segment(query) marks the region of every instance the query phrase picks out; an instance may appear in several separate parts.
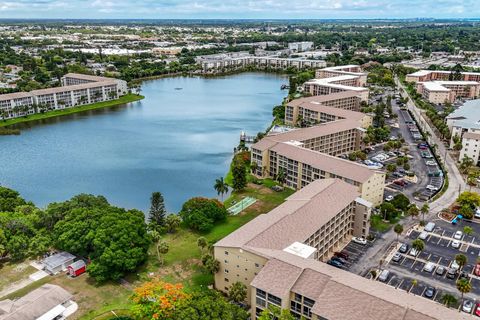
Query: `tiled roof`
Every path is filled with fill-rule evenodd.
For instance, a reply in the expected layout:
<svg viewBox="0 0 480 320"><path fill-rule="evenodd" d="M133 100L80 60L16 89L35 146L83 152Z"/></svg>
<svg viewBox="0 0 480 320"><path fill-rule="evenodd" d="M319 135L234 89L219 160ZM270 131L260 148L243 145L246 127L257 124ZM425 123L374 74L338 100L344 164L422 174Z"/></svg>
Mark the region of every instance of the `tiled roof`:
<svg viewBox="0 0 480 320"><path fill-rule="evenodd" d="M405 292L375 281L369 280L347 271L338 269L321 262L311 259L306 259L281 251L269 251L270 259L258 274L256 279L251 283L252 286L270 292L270 287L275 285L275 291L278 295L283 292L296 292L304 295L315 301L312 312L329 320L375 320L379 319L392 320L433 320L470 319L470 315L461 313L456 310L446 308L435 302ZM277 280L288 276L288 281L274 282L273 275ZM295 276L296 280L294 284L290 284ZM286 272L293 272L293 275L287 275ZM279 298L286 298L285 294ZM301 275L297 269L301 269Z"/></svg>
<svg viewBox="0 0 480 320"><path fill-rule="evenodd" d="M283 249L295 241L304 242L308 236L312 234L344 208L358 197L358 192L356 187L338 179L321 179L311 183L288 198L285 202L268 213L260 216L241 227L215 244L215 246L226 247L236 247L240 248L244 246L272 249Z"/></svg>
<svg viewBox="0 0 480 320"><path fill-rule="evenodd" d="M325 102L352 97L359 97L358 92L352 91L343 91L341 92L333 93L328 95L324 95L307 97L296 99L293 100L288 103L288 105L295 106L300 105L304 103L316 102L321 104Z"/></svg>
<svg viewBox="0 0 480 320"><path fill-rule="evenodd" d="M315 151L293 145L288 143L279 143L271 148L271 150L290 159L303 163L330 173L362 183L366 181L375 174L375 171L370 169L365 165L339 158Z"/></svg>

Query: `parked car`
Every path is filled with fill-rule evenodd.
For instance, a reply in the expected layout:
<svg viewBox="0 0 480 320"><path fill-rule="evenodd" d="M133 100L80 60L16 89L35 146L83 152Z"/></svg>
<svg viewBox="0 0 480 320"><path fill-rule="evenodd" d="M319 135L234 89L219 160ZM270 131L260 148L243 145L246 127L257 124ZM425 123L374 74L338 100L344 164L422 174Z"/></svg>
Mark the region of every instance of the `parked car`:
<svg viewBox="0 0 480 320"><path fill-rule="evenodd" d="M424 231L423 231L419 234L418 239L425 240L428 236L428 232Z"/></svg>
<svg viewBox="0 0 480 320"><path fill-rule="evenodd" d="M435 228L436 224L433 222L428 222L425 227L424 230L428 232L432 232Z"/></svg>
<svg viewBox="0 0 480 320"><path fill-rule="evenodd" d="M426 165L429 166L436 166L437 165L435 161L429 160L430 161L426 161Z"/></svg>
<svg viewBox="0 0 480 320"><path fill-rule="evenodd" d="M340 262L343 266L346 262L346 260L342 258L337 256L333 256L331 259L331 260Z"/></svg>
<svg viewBox="0 0 480 320"><path fill-rule="evenodd" d="M443 276L444 272L445 274L446 268L443 266L438 266L436 270L435 271L436 274L442 276Z"/></svg>
<svg viewBox="0 0 480 320"><path fill-rule="evenodd" d="M328 264L335 267L340 268L342 268L342 264L339 262L335 260L328 260L327 263Z"/></svg>
<svg viewBox="0 0 480 320"><path fill-rule="evenodd" d="M435 296L436 290L435 288L431 287L427 287L427 288L424 293L424 296L430 299L431 299Z"/></svg>
<svg viewBox="0 0 480 320"><path fill-rule="evenodd" d="M450 266L450 268L455 270L459 270L460 266L457 262L456 260L453 260Z"/></svg>
<svg viewBox="0 0 480 320"><path fill-rule="evenodd" d="M454 239L458 240L462 240L461 239L463 235L463 232L459 230L457 230L454 235L454 237L453 235Z"/></svg>
<svg viewBox="0 0 480 320"><path fill-rule="evenodd" d="M367 240L365 238L361 237L354 237L353 236L352 241L358 244L365 245L367 244Z"/></svg>
<svg viewBox="0 0 480 320"><path fill-rule="evenodd" d="M447 272L446 277L450 279L455 279L455 278L457 274L457 273L456 269L450 268L449 268Z"/></svg>
<svg viewBox="0 0 480 320"><path fill-rule="evenodd" d="M474 306L474 305L473 301L469 300L465 300L463 303L462 307L462 311L470 314L471 313Z"/></svg>
<svg viewBox="0 0 480 320"><path fill-rule="evenodd" d="M397 185L402 186L402 187L406 185L405 181L401 179L397 180L396 179L393 183Z"/></svg>
<svg viewBox="0 0 480 320"><path fill-rule="evenodd" d="M403 253L407 253L409 248L408 244L403 243L400 247L399 250L399 252Z"/></svg>
<svg viewBox="0 0 480 320"><path fill-rule="evenodd" d="M452 248L459 249L460 247L460 241L456 240L453 240L451 244Z"/></svg>
<svg viewBox="0 0 480 320"><path fill-rule="evenodd" d="M432 185L428 185L425 187L427 190L433 191L437 191L440 189L437 187Z"/></svg>
<svg viewBox="0 0 480 320"><path fill-rule="evenodd" d="M423 269L423 271L430 273L432 273L435 267L435 264L433 262L429 262L427 263L426 263Z"/></svg>
<svg viewBox="0 0 480 320"><path fill-rule="evenodd" d="M385 199L385 201L389 202L393 200L394 197L392 195L388 195Z"/></svg>
<svg viewBox="0 0 480 320"><path fill-rule="evenodd" d="M415 256L414 257L418 255L419 253L419 251L414 248L411 248L408 254L411 256Z"/></svg>
<svg viewBox="0 0 480 320"><path fill-rule="evenodd" d="M392 258L392 261L395 262L399 262L401 260L402 256L401 254L397 252L397 253L394 254Z"/></svg>
<svg viewBox="0 0 480 320"><path fill-rule="evenodd" d="M474 217L476 218L480 218L480 208L476 208Z"/></svg>
<svg viewBox="0 0 480 320"><path fill-rule="evenodd" d="M341 251L343 252L335 252L334 255L342 258L346 260L350 259L349 258L349 255L345 252Z"/></svg>
<svg viewBox="0 0 480 320"><path fill-rule="evenodd" d="M474 270L474 274L478 276L480 276L480 263L476 265Z"/></svg>
<svg viewBox="0 0 480 320"><path fill-rule="evenodd" d="M378 278L378 280L382 282L386 282L388 279L388 277L390 273L387 269L383 270L380 274Z"/></svg>
<svg viewBox="0 0 480 320"><path fill-rule="evenodd" d="M479 317L480 317L480 301L476 303L475 311L474 314Z"/></svg>

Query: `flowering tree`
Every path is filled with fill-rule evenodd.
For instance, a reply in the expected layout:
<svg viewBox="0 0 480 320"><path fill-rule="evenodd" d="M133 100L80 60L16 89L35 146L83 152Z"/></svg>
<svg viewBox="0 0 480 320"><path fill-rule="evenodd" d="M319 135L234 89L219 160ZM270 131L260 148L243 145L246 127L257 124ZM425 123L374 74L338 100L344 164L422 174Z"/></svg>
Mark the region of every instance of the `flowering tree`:
<svg viewBox="0 0 480 320"><path fill-rule="evenodd" d="M169 319L174 313L176 305L181 301L189 297L187 294L183 292L183 288L182 284L172 284L164 282L159 279L155 279L145 283L141 286L135 289L131 299L134 303L132 311L135 316L141 319Z"/></svg>

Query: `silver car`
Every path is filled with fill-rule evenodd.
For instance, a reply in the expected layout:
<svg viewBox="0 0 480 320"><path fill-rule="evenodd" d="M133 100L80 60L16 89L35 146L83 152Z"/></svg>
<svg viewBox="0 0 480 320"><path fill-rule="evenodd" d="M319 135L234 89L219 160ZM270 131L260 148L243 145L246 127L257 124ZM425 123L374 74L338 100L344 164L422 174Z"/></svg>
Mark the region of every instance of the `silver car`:
<svg viewBox="0 0 480 320"><path fill-rule="evenodd" d="M471 313L473 309L473 305L474 307L473 301L469 300L465 300L462 306L462 311L467 313Z"/></svg>

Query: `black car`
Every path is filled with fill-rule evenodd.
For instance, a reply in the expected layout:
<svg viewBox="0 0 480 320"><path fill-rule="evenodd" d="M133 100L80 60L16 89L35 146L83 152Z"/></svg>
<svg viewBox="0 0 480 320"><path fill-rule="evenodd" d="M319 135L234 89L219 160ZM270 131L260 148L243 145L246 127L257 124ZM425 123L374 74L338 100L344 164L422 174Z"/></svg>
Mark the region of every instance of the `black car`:
<svg viewBox="0 0 480 320"><path fill-rule="evenodd" d="M337 261L342 264L342 265L346 263L346 260L342 258L337 256L334 256L330 259L333 261Z"/></svg>
<svg viewBox="0 0 480 320"><path fill-rule="evenodd" d="M425 290L424 295L424 296L430 299L431 299L435 296L436 290L436 289L432 287L429 287Z"/></svg>
<svg viewBox="0 0 480 320"><path fill-rule="evenodd" d="M335 260L331 260L327 261L327 263L328 264L335 267L340 268L342 268L342 264L339 262Z"/></svg>

